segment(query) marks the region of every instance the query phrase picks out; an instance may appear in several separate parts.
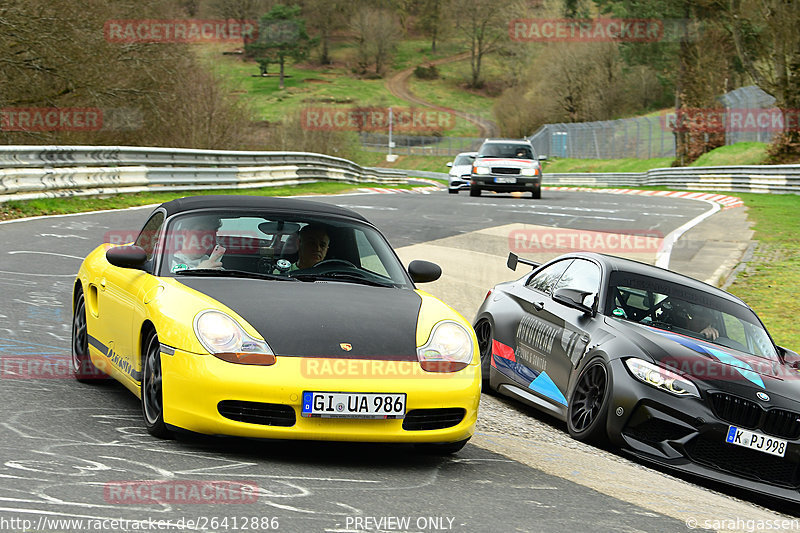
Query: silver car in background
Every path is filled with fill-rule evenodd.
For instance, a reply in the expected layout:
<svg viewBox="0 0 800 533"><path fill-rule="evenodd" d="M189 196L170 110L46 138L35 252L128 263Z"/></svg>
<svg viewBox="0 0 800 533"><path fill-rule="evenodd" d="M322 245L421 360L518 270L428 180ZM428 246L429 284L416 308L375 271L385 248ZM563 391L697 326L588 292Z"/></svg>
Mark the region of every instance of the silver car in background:
<svg viewBox="0 0 800 533"><path fill-rule="evenodd" d="M448 162L446 166L450 167L448 192L451 194L457 194L461 189L469 190L470 186L470 175L472 170L472 166L478 152L464 152L457 155L453 162Z"/></svg>

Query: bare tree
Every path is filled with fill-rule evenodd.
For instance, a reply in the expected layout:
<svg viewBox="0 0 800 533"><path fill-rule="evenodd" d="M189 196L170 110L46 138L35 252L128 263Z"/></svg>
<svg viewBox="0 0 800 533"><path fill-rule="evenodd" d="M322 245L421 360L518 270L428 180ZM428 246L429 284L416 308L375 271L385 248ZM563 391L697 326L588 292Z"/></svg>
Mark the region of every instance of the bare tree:
<svg viewBox="0 0 800 533"><path fill-rule="evenodd" d="M482 86L481 73L482 63L484 56L496 50L501 42L508 38L508 14L505 9L509 4L509 0L452 0L451 15L456 22L456 28L470 50L471 77L469 85L475 88Z"/></svg>
<svg viewBox="0 0 800 533"><path fill-rule="evenodd" d="M393 12L385 9L376 8L369 6L357 10L351 22L351 27L357 47L358 66L361 73L365 73L370 65L374 65L376 74L381 74L386 64L389 60L401 36L398 24Z"/></svg>
<svg viewBox="0 0 800 533"><path fill-rule="evenodd" d="M331 63L330 52L329 48L331 37L333 32L345 26L345 22L352 13L353 9L352 1L347 0L307 0L306 4L309 26L314 30L318 31L321 45L319 63L325 65Z"/></svg>

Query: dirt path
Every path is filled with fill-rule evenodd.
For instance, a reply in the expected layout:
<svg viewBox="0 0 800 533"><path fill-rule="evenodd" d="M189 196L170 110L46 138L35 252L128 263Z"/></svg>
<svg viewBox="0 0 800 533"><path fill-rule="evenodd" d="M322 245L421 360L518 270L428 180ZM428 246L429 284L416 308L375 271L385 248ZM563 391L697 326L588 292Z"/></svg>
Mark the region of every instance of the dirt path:
<svg viewBox="0 0 800 533"><path fill-rule="evenodd" d="M413 72L416 67L410 67L394 74L386 80L386 88L395 96L405 100L415 105L427 107L450 113L462 118L475 125L478 130L478 137L496 137L498 133L497 125L492 121L481 118L472 114L446 107L436 105L421 98L413 94L408 87L408 81ZM438 65L467 59L471 56L469 52L465 52L457 55L443 58L424 63L427 65Z"/></svg>

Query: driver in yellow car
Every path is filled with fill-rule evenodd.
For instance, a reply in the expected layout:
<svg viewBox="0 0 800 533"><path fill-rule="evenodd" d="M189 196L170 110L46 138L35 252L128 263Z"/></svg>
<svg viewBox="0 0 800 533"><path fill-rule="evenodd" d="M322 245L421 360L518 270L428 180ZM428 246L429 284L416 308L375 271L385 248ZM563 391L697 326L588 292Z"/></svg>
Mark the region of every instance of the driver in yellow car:
<svg viewBox="0 0 800 533"><path fill-rule="evenodd" d="M298 261L292 266L292 270L307 268L314 266L325 259L329 247L330 239L324 227L312 224L309 224L301 229L298 235Z"/></svg>

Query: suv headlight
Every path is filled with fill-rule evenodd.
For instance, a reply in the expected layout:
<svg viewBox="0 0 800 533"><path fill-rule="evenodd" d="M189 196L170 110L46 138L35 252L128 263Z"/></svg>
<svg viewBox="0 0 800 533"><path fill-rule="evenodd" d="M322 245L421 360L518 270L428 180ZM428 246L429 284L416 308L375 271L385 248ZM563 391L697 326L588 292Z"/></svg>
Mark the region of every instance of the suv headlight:
<svg viewBox="0 0 800 533"><path fill-rule="evenodd" d="M534 176L538 175L539 171L539 169L534 167L532 168L522 168L520 174L524 176Z"/></svg>
<svg viewBox="0 0 800 533"><path fill-rule="evenodd" d="M490 168L488 167L480 166L476 166L474 167L473 168L473 173L481 175L486 175L490 173Z"/></svg>
<svg viewBox="0 0 800 533"><path fill-rule="evenodd" d="M624 361L626 365L634 377L649 385L677 396L689 396L700 397L699 392L694 384L682 376L676 373L638 358L630 358Z"/></svg>
<svg viewBox="0 0 800 533"><path fill-rule="evenodd" d="M217 310L206 310L197 314L193 324L195 333L199 341L210 354L225 361L233 363L255 365L271 365L275 363L275 356L266 341L254 338L245 332L238 322L228 315Z"/></svg>
<svg viewBox="0 0 800 533"><path fill-rule="evenodd" d="M464 327L454 321L441 321L434 326L426 344L417 350L418 359L423 369L432 372L455 372L464 368L472 361L473 353L473 339Z"/></svg>

